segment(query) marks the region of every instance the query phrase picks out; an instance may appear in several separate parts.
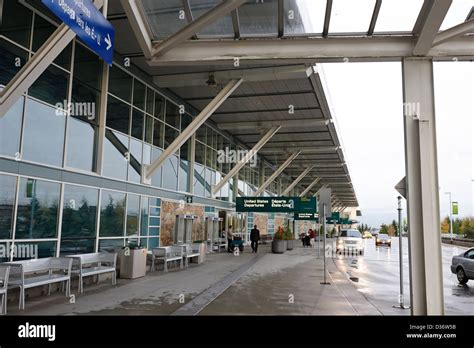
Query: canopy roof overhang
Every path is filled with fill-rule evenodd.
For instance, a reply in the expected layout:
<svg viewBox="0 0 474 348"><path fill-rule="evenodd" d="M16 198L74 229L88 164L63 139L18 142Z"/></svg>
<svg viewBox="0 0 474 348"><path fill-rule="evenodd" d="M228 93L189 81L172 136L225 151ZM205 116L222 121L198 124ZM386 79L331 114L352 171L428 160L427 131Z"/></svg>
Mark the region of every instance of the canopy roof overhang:
<svg viewBox="0 0 474 348"><path fill-rule="evenodd" d="M308 195L313 194L322 186L331 186L334 192L334 200L340 205L351 207L358 204L347 166L316 64L322 62L375 61L398 61L408 57L428 58L437 61L474 60L474 22L471 8L457 25L443 28L448 11L466 11L451 0L436 0L414 1L407 6L407 18L411 10L412 23L408 30L383 31L380 17L392 1L373 0L373 7L366 31L331 32L331 20L335 19L334 8L340 1L319 1L325 9L320 30L307 32L304 17L304 1L288 0L267 1L258 8L251 2L235 0L219 1L175 1L124 0L109 3L109 17L116 29L116 49L123 57L128 57L160 86L176 94L199 112L214 98L219 89L206 86L211 75L221 87L231 78L246 76L243 83L216 111L210 119L218 128L230 134L250 149L271 126L278 124L282 126L276 135L264 145L258 153L276 169L295 151L301 151L300 155L285 169L284 173L296 179L304 169L314 166L299 184L303 189L320 177L320 181L310 189ZM294 10L302 25L304 31L298 34L290 33L290 25L285 17L288 9ZM257 22L276 30L251 29L250 23ZM172 16L184 12L184 21L177 22ZM290 105L295 109L293 114L288 112ZM131 39L130 32L135 32L135 38ZM265 78L259 80L258 75L264 74ZM367 5L371 0L359 3Z"/></svg>

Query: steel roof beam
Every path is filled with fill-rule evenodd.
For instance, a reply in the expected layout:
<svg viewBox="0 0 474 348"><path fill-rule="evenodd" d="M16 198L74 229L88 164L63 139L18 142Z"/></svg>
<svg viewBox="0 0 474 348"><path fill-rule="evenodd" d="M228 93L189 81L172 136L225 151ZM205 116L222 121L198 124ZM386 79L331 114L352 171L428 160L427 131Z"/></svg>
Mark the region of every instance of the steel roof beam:
<svg viewBox="0 0 474 348"><path fill-rule="evenodd" d="M213 187L213 195L220 191L220 190L233 176L237 174L240 169L255 156L260 149L276 134L281 127L279 126L275 126L266 132L266 133L254 147L238 162L220 182Z"/></svg>
<svg viewBox="0 0 474 348"><path fill-rule="evenodd" d="M306 168L288 187L283 191L282 196L286 196L293 188L295 188L298 183L313 169L313 166Z"/></svg>
<svg viewBox="0 0 474 348"><path fill-rule="evenodd" d="M241 130L255 130L261 128L268 128L279 124L283 128L299 128L318 127L322 127L327 126L330 122L329 120L325 120L299 119L289 119L287 120L261 121L253 121L231 122L226 122L218 123L217 125L220 129L225 130L232 130L236 131Z"/></svg>
<svg viewBox="0 0 474 348"><path fill-rule="evenodd" d="M428 11L424 14L419 15L424 17L420 19L421 30L419 34L413 51L413 55L418 56L427 55L432 48L435 38L438 33L442 23L451 5L452 0L433 0L429 2L430 6Z"/></svg>
<svg viewBox="0 0 474 348"><path fill-rule="evenodd" d="M180 133L178 137L172 142L154 162L149 165L144 167L142 171L142 181L145 183L149 183L154 172L172 155L179 150L179 149L199 128L213 113L216 110L222 105L228 96L234 92L239 87L242 82L242 78L238 80L231 80L217 95L194 119L184 131Z"/></svg>
<svg viewBox="0 0 474 348"><path fill-rule="evenodd" d="M300 197L303 197L308 194L313 187L322 179L318 177L300 194Z"/></svg>
<svg viewBox="0 0 474 348"><path fill-rule="evenodd" d="M227 0L219 4L212 9L208 11L197 19L193 21L155 47L154 56L156 57L164 54L184 41L187 40L212 23L236 9L247 0Z"/></svg>
<svg viewBox="0 0 474 348"><path fill-rule="evenodd" d="M433 42L433 46L436 46L441 44L456 37L463 35L470 32L474 31L474 19L472 19L468 21L455 26L448 29L436 35L436 36Z"/></svg>
<svg viewBox="0 0 474 348"><path fill-rule="evenodd" d="M257 190L254 194L254 196L258 196L265 191L266 188L284 171L288 166L300 153L300 151L294 153L282 164L280 166Z"/></svg>
<svg viewBox="0 0 474 348"><path fill-rule="evenodd" d="M121 0L121 4L127 16L130 25L140 47L146 59L151 59L155 51L153 47L153 35L150 27L146 18L145 12L142 6L141 1L135 0Z"/></svg>

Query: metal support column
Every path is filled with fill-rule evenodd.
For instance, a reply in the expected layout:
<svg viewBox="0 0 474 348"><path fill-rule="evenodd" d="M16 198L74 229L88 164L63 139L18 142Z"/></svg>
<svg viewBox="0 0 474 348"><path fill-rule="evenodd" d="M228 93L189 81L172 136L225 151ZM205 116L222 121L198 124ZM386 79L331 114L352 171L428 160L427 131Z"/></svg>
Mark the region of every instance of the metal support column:
<svg viewBox="0 0 474 348"><path fill-rule="evenodd" d="M404 109L405 155L406 167L408 220L409 230L410 278L412 315L444 315L442 264L440 226L439 193L436 136L433 64L432 59L404 58L402 62Z"/></svg>
<svg viewBox="0 0 474 348"><path fill-rule="evenodd" d="M318 177L300 194L300 197L304 197L312 188L315 185L320 181L320 178Z"/></svg>

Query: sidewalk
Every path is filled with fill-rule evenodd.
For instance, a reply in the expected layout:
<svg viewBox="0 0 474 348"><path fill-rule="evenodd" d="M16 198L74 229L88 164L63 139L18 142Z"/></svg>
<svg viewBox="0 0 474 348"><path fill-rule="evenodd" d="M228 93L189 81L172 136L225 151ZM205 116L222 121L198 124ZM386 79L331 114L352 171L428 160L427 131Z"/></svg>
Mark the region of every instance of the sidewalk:
<svg viewBox="0 0 474 348"><path fill-rule="evenodd" d="M321 285L323 278L323 260L318 258L316 249L298 247L293 250L280 255L270 253L270 246L260 246L258 255L250 253L248 248L239 256L227 253L208 255L206 263L199 265L191 265L189 269L183 270L176 269L167 273L160 272L150 273L145 277L131 281L119 279L116 287L112 287L109 282L86 286L84 294L76 295L75 302L71 304L62 294L57 294L27 299L25 311L18 311L15 304L9 302L9 314L16 315L258 315L381 315L336 267L330 258L327 263L329 274L328 280L332 285Z"/></svg>

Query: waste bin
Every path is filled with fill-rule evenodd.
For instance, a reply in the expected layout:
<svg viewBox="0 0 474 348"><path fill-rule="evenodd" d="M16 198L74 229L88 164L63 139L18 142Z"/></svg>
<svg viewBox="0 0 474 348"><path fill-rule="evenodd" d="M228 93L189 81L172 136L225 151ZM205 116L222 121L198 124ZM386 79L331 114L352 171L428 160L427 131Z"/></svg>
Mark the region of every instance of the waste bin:
<svg viewBox="0 0 474 348"><path fill-rule="evenodd" d="M119 256L120 260L120 278L129 279L133 279L142 277L146 275L147 248L134 249L125 248L120 250Z"/></svg>

